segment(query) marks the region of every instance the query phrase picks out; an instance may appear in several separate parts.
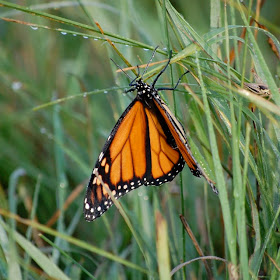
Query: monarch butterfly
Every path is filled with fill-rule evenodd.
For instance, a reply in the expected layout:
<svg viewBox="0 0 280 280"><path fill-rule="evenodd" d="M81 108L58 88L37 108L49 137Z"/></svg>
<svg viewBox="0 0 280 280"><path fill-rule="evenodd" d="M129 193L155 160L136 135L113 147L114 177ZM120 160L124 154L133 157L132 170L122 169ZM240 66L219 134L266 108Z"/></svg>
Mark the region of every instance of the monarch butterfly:
<svg viewBox="0 0 280 280"><path fill-rule="evenodd" d="M125 92L137 91L137 95L120 117L108 138L100 154L92 173L90 180L88 184L84 201L84 216L87 221L92 221L101 216L106 210L112 206L113 202L107 190L109 188L116 200L130 191L144 185L160 185L165 182L172 181L177 174L182 170L186 162L192 173L198 177L203 176L210 185L215 193L218 193L213 181L211 181L196 161L192 154L186 138L184 130L181 124L175 117L161 98L158 93L159 90L175 90L184 74L180 78L174 88L155 88L155 84L170 63L172 53L170 53L169 61L156 77L151 85L145 83L139 73L139 66L138 68L138 76L129 83L130 89ZM142 75L143 76L155 54L156 48Z"/></svg>

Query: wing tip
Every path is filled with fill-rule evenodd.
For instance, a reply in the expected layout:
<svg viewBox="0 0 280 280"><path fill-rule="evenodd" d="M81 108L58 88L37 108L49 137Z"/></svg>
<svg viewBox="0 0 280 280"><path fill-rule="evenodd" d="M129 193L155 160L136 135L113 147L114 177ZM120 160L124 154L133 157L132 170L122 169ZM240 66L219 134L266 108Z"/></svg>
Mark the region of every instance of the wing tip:
<svg viewBox="0 0 280 280"><path fill-rule="evenodd" d="M219 195L219 191L218 190L215 186L215 182L211 181L208 181L209 184L213 192L217 195Z"/></svg>
<svg viewBox="0 0 280 280"><path fill-rule="evenodd" d="M91 222L95 220L101 216L105 213L107 209L101 212L92 212L86 209L85 208L84 206L84 218L87 222Z"/></svg>
<svg viewBox="0 0 280 280"><path fill-rule="evenodd" d="M110 203L107 203L109 207L104 206L106 205L100 203L97 205L92 204L92 202L90 198L86 195L84 202L83 212L84 216L84 219L88 222L94 221L96 219L106 212L111 205Z"/></svg>

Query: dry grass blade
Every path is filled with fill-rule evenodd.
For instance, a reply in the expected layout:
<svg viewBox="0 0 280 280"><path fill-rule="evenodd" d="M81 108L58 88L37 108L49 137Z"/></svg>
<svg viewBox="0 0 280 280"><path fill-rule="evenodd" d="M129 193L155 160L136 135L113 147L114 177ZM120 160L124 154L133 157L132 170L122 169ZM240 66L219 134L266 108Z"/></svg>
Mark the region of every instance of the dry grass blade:
<svg viewBox="0 0 280 280"><path fill-rule="evenodd" d="M221 261L225 263L228 263L228 261L222 258L214 256L206 256L202 257L199 257L183 263L175 267L171 272L171 276L172 276L183 267L188 265L196 261L203 260L201 261L210 260L214 260ZM214 279L213 277L212 279Z"/></svg>
<svg viewBox="0 0 280 280"><path fill-rule="evenodd" d="M200 247L194 235L185 218L183 215L180 215L180 218L183 225L188 234L192 241L196 249L196 250L200 256L200 257L204 257L204 255L201 248ZM213 276L212 272L206 260L204 259L202 259L203 263L204 263L205 267L208 277L208 279L214 279Z"/></svg>
<svg viewBox="0 0 280 280"><path fill-rule="evenodd" d="M84 192L84 183L80 184L73 190L64 203L63 208L64 212L71 204L79 195L83 190ZM61 210L57 210L49 220L46 224L46 226L50 227L56 222L59 217L61 213Z"/></svg>
<svg viewBox="0 0 280 280"><path fill-rule="evenodd" d="M157 233L156 244L158 261L159 279L170 279L170 259L169 255L168 238L168 232L167 225L166 221L162 215L159 211L156 211L155 219L156 221L156 235Z"/></svg>

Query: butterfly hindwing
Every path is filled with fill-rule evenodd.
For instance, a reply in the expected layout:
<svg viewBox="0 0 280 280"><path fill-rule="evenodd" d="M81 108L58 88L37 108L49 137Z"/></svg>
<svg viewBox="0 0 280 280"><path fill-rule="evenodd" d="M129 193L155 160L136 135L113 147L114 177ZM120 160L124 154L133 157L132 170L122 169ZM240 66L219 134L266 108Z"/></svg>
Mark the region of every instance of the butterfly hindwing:
<svg viewBox="0 0 280 280"><path fill-rule="evenodd" d="M154 100L155 104L161 113L162 117L163 117L165 122L168 126L171 132L174 137L176 144L182 155L188 166L193 174L198 177L201 175L198 165L191 152L186 138L184 130L180 122L176 119L162 99L158 98Z"/></svg>
<svg viewBox="0 0 280 280"><path fill-rule="evenodd" d="M146 114L148 121L149 133L150 147L146 153L150 153L151 163L151 168L149 180L144 184L148 185L150 184L155 185L159 185L168 181L172 181L177 174L183 169L184 165L184 161L180 153L176 147L175 141L168 127L165 123L158 111L156 107L152 106L150 102L151 108L147 107L146 109Z"/></svg>
<svg viewBox="0 0 280 280"><path fill-rule="evenodd" d="M176 144L178 148L189 168L194 176L200 177L202 175L207 181L215 193L218 194L218 190L216 189L215 184L207 175L197 162L192 154L187 140L185 134L183 127L179 121L175 117L161 98L154 98L155 105L156 105L169 128L171 132L174 137Z"/></svg>

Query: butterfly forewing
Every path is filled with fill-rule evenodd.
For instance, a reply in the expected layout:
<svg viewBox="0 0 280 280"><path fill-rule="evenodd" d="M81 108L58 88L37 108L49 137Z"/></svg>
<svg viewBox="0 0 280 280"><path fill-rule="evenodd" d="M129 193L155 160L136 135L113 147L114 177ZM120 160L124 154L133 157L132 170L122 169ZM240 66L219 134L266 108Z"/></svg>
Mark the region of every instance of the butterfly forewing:
<svg viewBox="0 0 280 280"><path fill-rule="evenodd" d="M140 122L144 114L142 105L135 99L124 112L113 129L97 161L89 182L84 203L84 216L87 221L91 221L102 215L113 203L109 193L106 191L106 187L110 189L115 198L118 198L131 190L138 187L144 183L142 178L145 174L146 170L145 166L146 160L145 146L146 132L146 122ZM142 137L136 143L132 141L135 135L135 129L137 128ZM141 152L140 156L136 154L136 148ZM139 156L139 161L134 162L137 156ZM135 121L136 127L133 126ZM136 144L140 146L135 147Z"/></svg>

